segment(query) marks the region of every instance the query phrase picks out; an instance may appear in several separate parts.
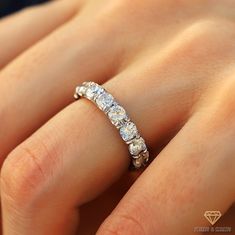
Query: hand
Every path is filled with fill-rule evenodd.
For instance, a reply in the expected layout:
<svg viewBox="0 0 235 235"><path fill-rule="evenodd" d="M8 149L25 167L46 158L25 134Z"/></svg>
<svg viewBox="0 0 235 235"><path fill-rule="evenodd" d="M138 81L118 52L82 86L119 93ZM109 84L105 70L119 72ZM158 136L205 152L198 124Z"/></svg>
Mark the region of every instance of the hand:
<svg viewBox="0 0 235 235"><path fill-rule="evenodd" d="M225 213L235 200L235 189L233 185L235 164L234 155L235 151L234 142L235 129L234 120L234 91L235 19L234 2L229 0L215 1L159 0L135 1L119 0L109 1L105 0L69 1L62 0L28 10L3 20L0 25L1 58L0 89L1 96L0 107L1 131L0 154L2 161L6 158L2 168L1 179L1 194L3 217L3 233L7 235L73 234L77 229L79 222L78 208L100 195L126 172L129 163L128 152L117 131L94 105L83 99L73 103L72 97L75 86L83 82L91 80L104 85L120 102L126 109L151 148L153 156L158 156L137 180L111 215L100 228L98 234L146 235L165 234L196 234L192 231L195 226L208 225L203 215L206 210L218 210ZM130 185L133 178L132 173L126 173L124 180L120 182L120 187L114 187L112 191L120 197ZM80 234L93 234L98 221L90 220L85 232L81 219ZM111 201L110 209L116 202L112 195L106 195ZM92 215L97 214L93 208ZM106 208L105 204L98 209ZM159 155L160 148L164 148Z"/></svg>

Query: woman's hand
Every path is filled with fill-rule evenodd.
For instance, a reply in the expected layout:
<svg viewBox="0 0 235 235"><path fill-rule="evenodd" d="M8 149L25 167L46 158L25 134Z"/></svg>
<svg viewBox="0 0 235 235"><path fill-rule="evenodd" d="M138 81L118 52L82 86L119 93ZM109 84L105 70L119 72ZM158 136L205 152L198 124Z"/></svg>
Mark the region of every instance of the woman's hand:
<svg viewBox="0 0 235 235"><path fill-rule="evenodd" d="M233 180L235 176L235 147L234 143L235 129L234 67L235 55L235 3L231 0L212 1L164 0L99 0L80 1L76 0L59 0L43 6L31 9L5 19L0 22L0 64L2 68L0 75L0 126L0 154L3 164L1 176L1 192L4 235L49 235L72 234L76 231L79 221L78 208L95 198L121 177L129 165L128 151L117 132L102 113L91 103L83 99L74 103L72 97L76 85L91 80L103 84L125 107L151 148L153 157L158 155L160 147L164 149L139 178L112 214L100 228L98 235L120 234L124 235L193 234L194 227L208 224L203 215L206 210L218 210L225 213L235 200L235 189ZM120 187L113 187L119 197L131 183L134 174L128 173ZM97 223L90 218L86 231L81 227L80 234L93 234ZM99 209L106 208L106 204L102 204ZM105 198L114 198L112 193Z"/></svg>

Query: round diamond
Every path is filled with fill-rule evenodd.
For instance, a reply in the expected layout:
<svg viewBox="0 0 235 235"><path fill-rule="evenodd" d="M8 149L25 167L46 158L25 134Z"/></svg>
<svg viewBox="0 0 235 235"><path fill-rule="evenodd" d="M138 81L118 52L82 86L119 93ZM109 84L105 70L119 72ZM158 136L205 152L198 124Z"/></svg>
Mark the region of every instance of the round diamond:
<svg viewBox="0 0 235 235"><path fill-rule="evenodd" d="M134 123L130 122L129 122L125 124L120 128L120 134L123 140L125 141L129 141L131 140L138 135L137 127L136 127Z"/></svg>
<svg viewBox="0 0 235 235"><path fill-rule="evenodd" d="M141 152L147 149L146 145L143 138L137 138L139 139L134 139L130 145L129 146L129 150L131 154L136 156L137 155Z"/></svg>
<svg viewBox="0 0 235 235"><path fill-rule="evenodd" d="M112 106L109 111L108 116L111 121L114 125L120 125L125 119L126 121L128 117L127 116L126 112L124 108L117 104L113 106Z"/></svg>
<svg viewBox="0 0 235 235"><path fill-rule="evenodd" d="M88 84L88 85L86 93L86 97L89 99L93 99L99 95L104 91L103 88L98 85L94 83L92 83Z"/></svg>
<svg viewBox="0 0 235 235"><path fill-rule="evenodd" d="M96 102L98 106L101 110L107 111L112 105L114 100L113 96L105 92L104 93L97 97Z"/></svg>

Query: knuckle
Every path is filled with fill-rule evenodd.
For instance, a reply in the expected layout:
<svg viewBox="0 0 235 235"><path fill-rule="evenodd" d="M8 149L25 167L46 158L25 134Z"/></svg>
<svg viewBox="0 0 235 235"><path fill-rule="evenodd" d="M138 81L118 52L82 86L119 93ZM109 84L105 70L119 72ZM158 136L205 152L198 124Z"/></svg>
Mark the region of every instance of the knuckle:
<svg viewBox="0 0 235 235"><path fill-rule="evenodd" d="M210 56L216 56L225 54L227 52L231 52L231 40L234 39L234 30L231 24L224 20L216 19L200 19L190 25L184 32L185 39L189 39L189 53L191 53L191 56L200 56L205 55Z"/></svg>
<svg viewBox="0 0 235 235"><path fill-rule="evenodd" d="M167 53L165 59L160 62L163 65L162 68L166 66L171 69L172 67L176 72L175 68L182 64L186 64L190 66L190 72L196 69L195 64L198 66L197 72L194 76L194 79L202 78L206 74L207 77L211 76L215 77L211 69L210 71L206 65L213 65L217 70L221 69L221 65L227 61L231 63L235 49L235 45L231 42L234 41L235 31L231 30L231 26L229 26L221 20L208 19L200 19L195 21L186 27L180 32L176 35L166 48ZM203 85L208 84L208 80L204 79L203 81ZM188 74L189 69L184 70L185 74ZM206 71L206 73L202 74L201 71ZM182 70L179 71L182 77ZM172 62L173 66L169 67Z"/></svg>
<svg viewBox="0 0 235 235"><path fill-rule="evenodd" d="M1 189L2 197L9 201L15 205L21 207L27 204L32 203L40 198L41 193L51 176L50 163L50 153L44 148L36 146L27 146L27 143L21 145L14 150L8 157L3 164L1 172ZM49 162L44 160L49 159Z"/></svg>
<svg viewBox="0 0 235 235"><path fill-rule="evenodd" d="M124 205L121 206L119 210L108 218L102 225L100 229L100 234L115 235L144 235L149 234L150 231L152 231L152 228L147 228L144 223L146 219L147 215L151 214L150 213L149 209L143 201L148 200L144 195L143 197L136 199L138 198L132 198L132 201L128 201L128 204Z"/></svg>
<svg viewBox="0 0 235 235"><path fill-rule="evenodd" d="M224 81L220 82L214 87L210 90L208 95L204 99L200 109L204 118L205 118L206 130L210 135L216 137L220 135L221 143L230 143L227 138L231 138L231 135L234 136L235 125L233 121L235 117L235 99L234 95L235 85L233 79L227 79ZM221 139L222 137L223 135L223 139Z"/></svg>
<svg viewBox="0 0 235 235"><path fill-rule="evenodd" d="M116 216L115 221L109 220L107 220L101 228L100 233L100 234L115 235L134 235L132 234L139 235L144 235L146 234L142 227L140 222L133 216L124 214L119 214L121 215Z"/></svg>

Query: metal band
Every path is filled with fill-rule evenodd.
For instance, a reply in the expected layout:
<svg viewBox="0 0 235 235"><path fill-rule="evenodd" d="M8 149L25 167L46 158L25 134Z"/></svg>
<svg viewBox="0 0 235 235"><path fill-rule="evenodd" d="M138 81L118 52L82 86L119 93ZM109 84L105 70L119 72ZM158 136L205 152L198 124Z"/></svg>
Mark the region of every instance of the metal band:
<svg viewBox="0 0 235 235"><path fill-rule="evenodd" d="M132 166L136 169L140 168L146 165L149 159L149 152L146 145L144 139L140 135L135 124L131 121L126 112L124 108L115 100L113 96L106 91L103 87L93 82L84 82L82 85L77 87L74 96L76 100L82 97L86 98L96 104L96 106L106 114L110 120L113 125L118 129L120 134L122 138L128 146L129 152L132 159Z"/></svg>

